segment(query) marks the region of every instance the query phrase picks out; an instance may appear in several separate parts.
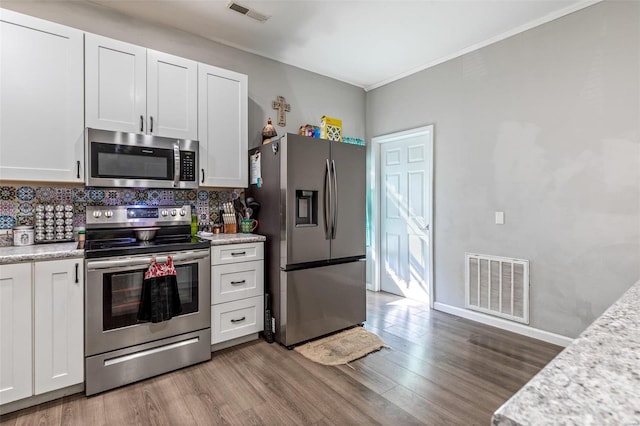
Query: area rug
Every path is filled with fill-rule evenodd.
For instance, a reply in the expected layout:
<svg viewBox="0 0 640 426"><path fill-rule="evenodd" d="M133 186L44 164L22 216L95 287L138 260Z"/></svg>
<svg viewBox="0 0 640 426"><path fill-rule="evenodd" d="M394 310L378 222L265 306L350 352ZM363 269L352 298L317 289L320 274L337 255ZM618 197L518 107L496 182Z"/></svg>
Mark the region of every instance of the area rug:
<svg viewBox="0 0 640 426"><path fill-rule="evenodd" d="M312 361L325 365L342 365L363 357L384 347L389 348L382 340L379 336L366 330L361 327L356 327L295 347L294 350Z"/></svg>

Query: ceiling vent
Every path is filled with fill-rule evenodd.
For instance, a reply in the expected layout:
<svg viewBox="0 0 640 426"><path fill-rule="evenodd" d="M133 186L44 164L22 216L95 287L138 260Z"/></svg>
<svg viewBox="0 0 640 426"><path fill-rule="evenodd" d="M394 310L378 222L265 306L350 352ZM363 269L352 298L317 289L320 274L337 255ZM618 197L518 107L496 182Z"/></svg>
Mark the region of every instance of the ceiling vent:
<svg viewBox="0 0 640 426"><path fill-rule="evenodd" d="M269 17L256 11L241 5L234 1L228 3L227 7L232 10L249 17L261 22L264 22L269 19Z"/></svg>

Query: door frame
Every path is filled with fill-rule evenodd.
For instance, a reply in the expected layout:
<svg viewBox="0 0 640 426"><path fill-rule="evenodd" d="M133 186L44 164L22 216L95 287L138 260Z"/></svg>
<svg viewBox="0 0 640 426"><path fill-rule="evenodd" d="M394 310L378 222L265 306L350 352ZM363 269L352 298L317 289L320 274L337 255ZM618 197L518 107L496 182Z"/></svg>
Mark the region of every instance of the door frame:
<svg viewBox="0 0 640 426"><path fill-rule="evenodd" d="M429 238L429 252L428 257L429 277L429 305L432 309L435 301L434 292L434 224L433 220L434 196L435 187L434 182L434 124L378 136L372 138L372 148L370 152L371 176L370 188L372 197L371 206L371 223L373 230L371 253L372 269L372 284L369 290L380 291L381 287L381 270L382 266L381 257L381 210L381 147L384 143L427 134L431 137L430 167L430 190L431 194L430 205L427 211L429 226L428 234Z"/></svg>

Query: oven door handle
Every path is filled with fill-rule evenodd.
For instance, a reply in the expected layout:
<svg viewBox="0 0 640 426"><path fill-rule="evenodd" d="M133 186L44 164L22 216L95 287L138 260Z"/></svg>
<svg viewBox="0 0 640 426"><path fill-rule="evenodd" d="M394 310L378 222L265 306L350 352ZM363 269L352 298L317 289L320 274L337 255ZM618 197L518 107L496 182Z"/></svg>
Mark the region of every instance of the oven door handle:
<svg viewBox="0 0 640 426"><path fill-rule="evenodd" d="M164 255L162 256L151 256L137 257L121 258L109 260L95 260L87 261L87 270L107 269L121 267L127 267L128 270L132 267L148 266L150 264L152 257L155 257L157 262L161 263L165 263L168 257ZM181 253L171 256L175 265L187 263L193 261L207 258L209 255L208 251L206 252L189 252Z"/></svg>

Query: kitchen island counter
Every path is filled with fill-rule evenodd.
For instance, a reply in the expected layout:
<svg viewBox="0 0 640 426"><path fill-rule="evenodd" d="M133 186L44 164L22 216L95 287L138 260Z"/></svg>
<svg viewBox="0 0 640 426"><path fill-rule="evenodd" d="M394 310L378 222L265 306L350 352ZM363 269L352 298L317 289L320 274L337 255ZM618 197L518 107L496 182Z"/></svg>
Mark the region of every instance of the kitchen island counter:
<svg viewBox="0 0 640 426"><path fill-rule="evenodd" d="M563 424L573 425L594 424L630 425L640 423L640 281L638 281L562 352L493 414L492 425L518 425Z"/></svg>
<svg viewBox="0 0 640 426"><path fill-rule="evenodd" d="M56 260L66 258L80 258L84 257L84 250L77 248L77 242L71 241L72 242L40 244L25 246L16 246L0 247L0 264L7 264L37 261Z"/></svg>

